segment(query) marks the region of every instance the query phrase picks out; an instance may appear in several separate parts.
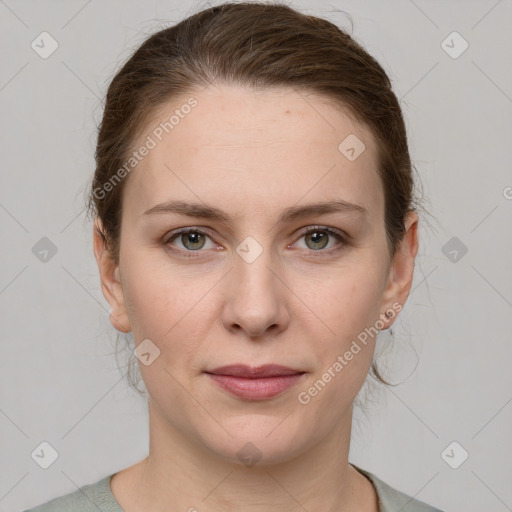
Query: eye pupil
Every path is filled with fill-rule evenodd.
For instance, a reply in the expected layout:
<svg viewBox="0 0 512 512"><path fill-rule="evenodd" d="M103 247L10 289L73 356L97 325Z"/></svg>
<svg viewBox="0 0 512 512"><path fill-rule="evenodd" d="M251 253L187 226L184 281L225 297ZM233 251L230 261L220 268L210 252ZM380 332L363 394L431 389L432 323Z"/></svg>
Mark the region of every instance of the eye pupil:
<svg viewBox="0 0 512 512"><path fill-rule="evenodd" d="M198 242L203 235L201 233L195 232L189 232L188 233L184 233L181 237L183 245L189 249L194 250L201 249L204 245L204 236L202 241L203 242L199 247L189 246L190 242L192 245L198 243Z"/></svg>
<svg viewBox="0 0 512 512"><path fill-rule="evenodd" d="M328 235L327 234L320 231L312 231L306 235L306 239L311 238L313 242L313 244L320 244L320 247L316 246L310 248L314 249L320 249L324 248L327 244L328 239Z"/></svg>

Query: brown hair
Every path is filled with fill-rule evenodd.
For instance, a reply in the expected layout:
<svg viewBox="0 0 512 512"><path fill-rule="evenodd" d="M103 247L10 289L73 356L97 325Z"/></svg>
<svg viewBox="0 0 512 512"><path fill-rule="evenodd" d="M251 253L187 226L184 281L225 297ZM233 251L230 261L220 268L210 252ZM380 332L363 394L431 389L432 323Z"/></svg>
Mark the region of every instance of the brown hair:
<svg viewBox="0 0 512 512"><path fill-rule="evenodd" d="M89 213L101 220L104 230L102 235L114 258L118 263L119 252L122 194L126 179L107 187L128 159L140 135L160 107L172 98L213 83L224 83L258 88L282 86L326 97L373 132L379 148L378 168L382 182L385 201L385 226L390 256L394 255L398 244L403 237L405 217L414 207L412 168L402 112L388 77L380 64L348 34L327 20L303 14L282 3L239 3L227 3L201 11L175 25L156 32L144 41L117 73L108 88L103 116L100 126L95 156L96 168L88 201ZM386 383L377 370L372 363L372 370L379 380Z"/></svg>

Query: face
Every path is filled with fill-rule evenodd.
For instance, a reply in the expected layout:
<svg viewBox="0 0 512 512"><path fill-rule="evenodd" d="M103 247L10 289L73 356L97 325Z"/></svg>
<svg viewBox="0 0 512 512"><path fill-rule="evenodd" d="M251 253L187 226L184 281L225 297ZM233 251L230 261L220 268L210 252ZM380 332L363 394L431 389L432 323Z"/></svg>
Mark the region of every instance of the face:
<svg viewBox="0 0 512 512"><path fill-rule="evenodd" d="M154 409L169 433L180 434L219 456L235 461L246 442L253 442L264 461L275 462L297 456L349 421L352 404L366 377L373 357L376 329L388 328L393 321L383 315L388 309L396 315L409 292L417 246L415 214L407 220L407 236L391 262L384 227L384 196L377 168L377 147L373 135L323 98L282 88L258 90L219 85L174 100L163 107L136 147L142 146L150 135L155 144L128 177L124 191L119 266L110 260L98 236L94 243L105 295L112 306L112 323L123 332L133 331L134 339L147 355L139 367ZM253 380L210 376L217 367L240 364L255 367L274 363L295 370L296 376ZM153 131L161 121L168 120L176 109L180 110L179 121L159 139ZM192 96L197 103L192 109L182 108ZM365 145L364 151L354 144L354 136ZM350 135L351 144L340 145Z"/></svg>

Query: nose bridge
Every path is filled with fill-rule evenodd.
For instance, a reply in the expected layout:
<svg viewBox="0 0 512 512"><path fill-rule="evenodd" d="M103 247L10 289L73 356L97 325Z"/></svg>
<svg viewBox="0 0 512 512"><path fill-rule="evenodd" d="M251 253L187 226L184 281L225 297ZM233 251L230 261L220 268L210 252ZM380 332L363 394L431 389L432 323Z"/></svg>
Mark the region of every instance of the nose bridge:
<svg viewBox="0 0 512 512"><path fill-rule="evenodd" d="M229 296L225 305L224 318L227 328L231 329L235 326L244 329L249 336L258 336L264 333L271 326L285 327L288 320L284 286L276 276L276 260L269 245L264 245L264 241L260 242L251 236L247 236L236 248L233 264L233 270L230 274L231 283Z"/></svg>
<svg viewBox="0 0 512 512"><path fill-rule="evenodd" d="M265 241L260 242L252 236L247 236L236 248L236 255L234 259L234 278L240 290L240 294L246 294L256 299L255 294L260 295L267 295L266 299L269 300L277 293L274 273L271 270L275 263L275 259L269 244L264 245Z"/></svg>

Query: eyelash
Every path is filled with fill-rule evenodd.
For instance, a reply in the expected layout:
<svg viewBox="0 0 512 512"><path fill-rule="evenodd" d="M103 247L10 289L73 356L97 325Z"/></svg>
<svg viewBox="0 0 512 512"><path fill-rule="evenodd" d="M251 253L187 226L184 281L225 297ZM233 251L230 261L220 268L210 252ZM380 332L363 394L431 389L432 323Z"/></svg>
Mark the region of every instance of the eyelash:
<svg viewBox="0 0 512 512"><path fill-rule="evenodd" d="M309 250L309 252L316 253L314 257L320 257L330 255L337 252L347 246L351 245L348 235L344 235L338 231L326 226L315 225L304 229L300 234L298 240L312 232L319 231L325 232L337 238L340 243L337 247L326 250L320 249L316 251L314 250ZM197 233L212 238L208 233L195 227L189 227L171 232L170 236L163 241L163 245L173 252L177 253L186 258L195 258L199 256L193 253L204 252L200 249L196 251L178 249L172 246L171 242L175 240L178 236L184 233Z"/></svg>

